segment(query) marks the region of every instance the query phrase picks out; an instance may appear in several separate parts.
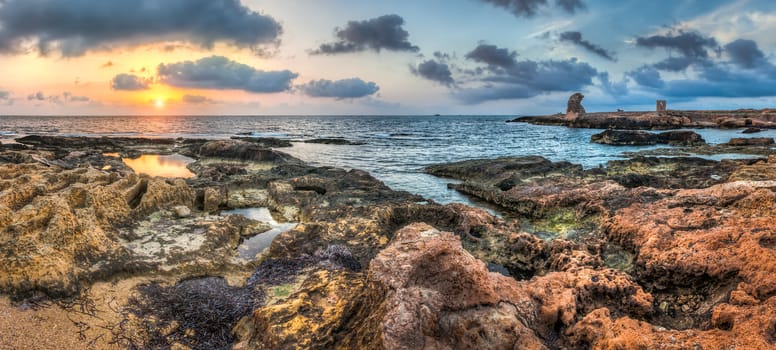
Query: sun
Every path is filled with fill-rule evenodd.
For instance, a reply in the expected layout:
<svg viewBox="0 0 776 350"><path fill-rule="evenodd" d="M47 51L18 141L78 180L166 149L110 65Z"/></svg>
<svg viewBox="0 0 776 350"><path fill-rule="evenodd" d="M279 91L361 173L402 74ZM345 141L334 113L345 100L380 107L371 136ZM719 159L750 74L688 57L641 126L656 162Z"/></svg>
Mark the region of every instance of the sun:
<svg viewBox="0 0 776 350"><path fill-rule="evenodd" d="M157 109L161 109L165 107L165 101L161 98L157 98L156 100L155 98L154 104Z"/></svg>

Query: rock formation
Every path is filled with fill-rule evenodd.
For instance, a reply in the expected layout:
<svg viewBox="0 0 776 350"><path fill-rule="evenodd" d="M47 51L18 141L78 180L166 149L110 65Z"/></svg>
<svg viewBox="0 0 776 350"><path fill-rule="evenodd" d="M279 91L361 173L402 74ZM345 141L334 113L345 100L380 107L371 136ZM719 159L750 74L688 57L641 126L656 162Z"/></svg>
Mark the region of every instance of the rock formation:
<svg viewBox="0 0 776 350"><path fill-rule="evenodd" d="M591 141L595 143L614 145L645 145L666 144L676 146L695 146L705 144L705 140L698 134L692 131L671 131L660 133L654 133L646 131L634 130L608 130L591 136Z"/></svg>
<svg viewBox="0 0 776 350"><path fill-rule="evenodd" d="M725 348L770 349L776 344L776 285L769 276L776 272L776 239L773 234L776 200L776 158L718 161L696 158L635 157L611 162L590 170L569 162L553 162L539 156L473 160L429 167L426 172L462 181L450 187L496 205L508 220L462 204L438 205L406 192L394 191L364 171L309 166L260 142L180 140L159 144L136 141L100 141L89 147L83 139L30 138L30 148L2 148L0 157L0 292L19 303L0 297L0 314L17 315L21 308L34 308L38 328L74 330L79 336L47 333L47 343L72 347L288 349L527 348L545 349L666 348ZM150 151L185 152L198 160L189 166L199 176L187 180L138 176L117 158L102 155L107 148L123 154ZM269 229L269 225L237 215L226 215L220 210L256 206L268 208L275 220L299 223L278 236L253 259L239 255L241 244ZM693 133L670 133L665 140L694 143ZM19 337L0 337L0 348L18 348ZM770 147L753 146L770 155Z"/></svg>
<svg viewBox="0 0 776 350"><path fill-rule="evenodd" d="M586 112L584 108L581 103L585 96L580 93L573 93L569 98L567 105L566 116L566 120L573 121L577 120L580 115L584 115Z"/></svg>

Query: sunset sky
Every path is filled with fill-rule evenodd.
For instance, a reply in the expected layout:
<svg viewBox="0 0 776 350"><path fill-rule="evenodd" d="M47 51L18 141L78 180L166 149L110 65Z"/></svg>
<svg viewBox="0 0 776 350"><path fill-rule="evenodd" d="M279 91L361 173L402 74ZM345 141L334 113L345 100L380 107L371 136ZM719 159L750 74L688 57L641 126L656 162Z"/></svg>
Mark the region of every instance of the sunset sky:
<svg viewBox="0 0 776 350"><path fill-rule="evenodd" d="M769 0L712 1L706 0L601 1L583 0L402 0L380 1L348 0L0 0L0 114L50 115L223 114L507 114L553 113L563 110L568 95L579 90L587 96L584 103L588 110L653 109L655 99L666 99L672 108L711 108L776 107L776 2Z"/></svg>

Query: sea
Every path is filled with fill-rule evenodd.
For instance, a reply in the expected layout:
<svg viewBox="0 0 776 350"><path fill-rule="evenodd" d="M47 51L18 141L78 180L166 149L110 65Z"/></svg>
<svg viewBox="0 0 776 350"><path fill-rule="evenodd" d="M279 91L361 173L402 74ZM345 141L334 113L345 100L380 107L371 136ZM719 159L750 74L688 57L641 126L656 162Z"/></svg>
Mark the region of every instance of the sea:
<svg viewBox="0 0 776 350"><path fill-rule="evenodd" d="M274 137L293 141L293 147L279 149L313 165L366 170L395 190L404 190L441 203L459 202L472 204L472 200L447 187L452 180L439 178L425 174L422 169L428 165L472 159L535 155L543 156L553 161L568 161L580 164L586 168L601 166L610 160L622 159L622 153L666 146L610 146L591 143L590 136L603 130L530 125L523 123L506 123L516 115L424 116L355 116L56 116L0 116L0 141L7 143L26 135L99 136L127 137L227 139L234 136ZM722 130L702 129L697 131L710 143L723 143L734 137L742 137L739 130ZM340 138L363 144L359 145L329 145L299 142L315 138ZM776 130L768 130L756 137L775 137Z"/></svg>

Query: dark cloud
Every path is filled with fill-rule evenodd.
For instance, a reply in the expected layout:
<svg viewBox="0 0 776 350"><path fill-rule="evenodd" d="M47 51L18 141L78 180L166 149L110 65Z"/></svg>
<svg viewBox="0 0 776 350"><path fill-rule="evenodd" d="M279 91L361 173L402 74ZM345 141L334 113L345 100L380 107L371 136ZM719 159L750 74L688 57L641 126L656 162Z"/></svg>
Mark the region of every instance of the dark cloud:
<svg viewBox="0 0 776 350"><path fill-rule="evenodd" d="M581 10L585 8L585 4L580 0L556 0L556 4L559 8L560 7L569 13L574 13L578 10Z"/></svg>
<svg viewBox="0 0 776 350"><path fill-rule="evenodd" d="M658 93L666 97L673 98L722 97L728 98L749 97L763 97L776 96L776 91L771 87L776 86L776 66L768 60L759 48L756 42L750 40L740 39L725 45L724 49L731 61L724 61L707 57L685 57L689 60L666 60L647 66L642 67L628 74L639 84L654 89ZM673 68L679 70L686 67L692 64L695 74L693 78L664 81L656 70L660 69L667 70Z"/></svg>
<svg viewBox="0 0 776 350"><path fill-rule="evenodd" d="M663 60L652 65L655 69L674 72L685 71L690 65L703 62L705 60L692 57L679 56L681 57L669 57Z"/></svg>
<svg viewBox="0 0 776 350"><path fill-rule="evenodd" d="M305 94L312 97L324 97L340 99L348 99L365 97L379 92L379 86L373 82L366 82L358 78L351 78L335 81L322 79L308 82L308 83L298 86L299 90Z"/></svg>
<svg viewBox="0 0 776 350"><path fill-rule="evenodd" d="M609 52L605 49L586 40L582 36L581 32L577 31L568 31L560 34L560 40L563 41L572 43L581 47L603 58L607 59L611 61L616 61L613 54Z"/></svg>
<svg viewBox="0 0 776 350"><path fill-rule="evenodd" d="M218 41L242 48L255 48L263 44L276 42L282 31L280 24L271 17L253 11L236 0L116 0L95 2L91 0L5 0L0 3L0 52L15 53L26 51L25 43L32 42L35 50L44 55L52 51L59 51L64 56L79 56L90 50L110 48L114 46L173 41L183 41L209 49Z"/></svg>
<svg viewBox="0 0 776 350"><path fill-rule="evenodd" d="M0 105L11 105L14 103L14 99L11 97L11 93L8 91L0 90Z"/></svg>
<svg viewBox="0 0 776 350"><path fill-rule="evenodd" d="M74 95L69 92L64 92L62 95L65 101L70 102L89 102L91 99L88 97L84 96L80 96Z"/></svg>
<svg viewBox="0 0 776 350"><path fill-rule="evenodd" d="M642 86L653 88L662 88L665 84L658 70L652 66L643 66L639 68L627 73L627 75L633 79L636 83Z"/></svg>
<svg viewBox="0 0 776 350"><path fill-rule="evenodd" d="M48 102L54 104L61 105L66 103L75 102L89 102L91 98L84 96L78 96L74 95L69 92L64 92L60 95L54 95L46 96L42 91L38 91L38 92L28 95L27 98L28 101L44 102Z"/></svg>
<svg viewBox="0 0 776 350"><path fill-rule="evenodd" d="M481 1L502 8L519 17L531 17L536 15L540 9L548 4L547 0L479 0ZM584 3L580 0L556 0L554 4L569 13L574 13L578 10L585 8Z"/></svg>
<svg viewBox="0 0 776 350"><path fill-rule="evenodd" d="M187 94L182 97L181 101L186 104L201 104L214 103L215 101L205 96Z"/></svg>
<svg viewBox="0 0 776 350"><path fill-rule="evenodd" d="M250 66L236 62L222 56L212 56L194 61L187 61L169 64L160 64L157 69L159 81L177 87L204 89L232 89L258 93L274 93L290 90L292 81L299 75L288 70L278 71L266 71L258 70Z"/></svg>
<svg viewBox="0 0 776 350"><path fill-rule="evenodd" d="M46 99L44 93L39 91L39 92L34 93L27 96L27 100L30 101L45 101Z"/></svg>
<svg viewBox="0 0 776 350"><path fill-rule="evenodd" d="M679 31L678 34L670 33L663 35L657 35L646 37L640 37L636 38L636 45L641 47L650 48L664 48L670 51L677 51L685 57L689 58L704 59L709 57L707 49L715 50L719 46L717 42L714 38L705 36L697 32L691 32Z"/></svg>
<svg viewBox="0 0 776 350"><path fill-rule="evenodd" d="M450 54L444 53L437 51L433 53L433 55L437 60L442 61L447 61L453 58Z"/></svg>
<svg viewBox="0 0 776 350"><path fill-rule="evenodd" d="M740 67L750 69L761 65L766 62L764 53L759 48L755 41L744 39L739 39L724 45L725 52L729 55L732 62Z"/></svg>
<svg viewBox="0 0 776 350"><path fill-rule="evenodd" d="M149 86L152 80L145 78L132 74L121 73L115 76L111 81L111 87L113 90L126 91L134 91L145 90L149 89Z"/></svg>
<svg viewBox="0 0 776 350"><path fill-rule="evenodd" d="M475 74L482 87L461 89L455 93L463 101L469 103L478 103L490 100L507 99L519 99L528 98L547 93L554 92L579 90L593 84L593 78L599 76L599 72L588 64L574 58L561 61L552 60L542 61L516 61L517 53L490 45L480 45L466 56L470 60L488 65L484 69L474 70Z"/></svg>
<svg viewBox="0 0 776 350"><path fill-rule="evenodd" d="M517 57L517 53L505 48L498 48L496 45L480 44L472 51L465 55L466 58L479 63L484 63L491 67L497 67L507 69L514 67L517 63L516 59Z"/></svg>
<svg viewBox="0 0 776 350"><path fill-rule="evenodd" d="M454 85L455 83L450 68L447 64L438 62L435 60L429 60L419 63L417 67L413 66L410 67L413 74L417 75L426 79L448 86Z"/></svg>
<svg viewBox="0 0 776 350"><path fill-rule="evenodd" d="M621 82L612 82L609 78L608 72L601 72L598 76L603 91L614 97L619 97L627 95L629 91L627 85L628 80L626 76Z"/></svg>
<svg viewBox="0 0 776 350"><path fill-rule="evenodd" d="M409 33L403 29L404 20L401 16L394 14L379 17L361 21L352 21L348 22L345 28L339 28L335 29L335 34L338 39L336 42L323 44L311 53L315 54L335 54L365 51L370 49L378 52L384 49L394 51L418 52L419 48L408 41Z"/></svg>

